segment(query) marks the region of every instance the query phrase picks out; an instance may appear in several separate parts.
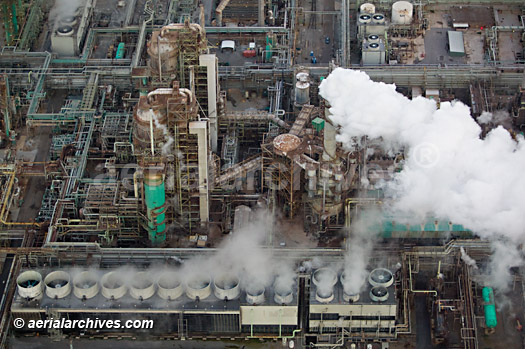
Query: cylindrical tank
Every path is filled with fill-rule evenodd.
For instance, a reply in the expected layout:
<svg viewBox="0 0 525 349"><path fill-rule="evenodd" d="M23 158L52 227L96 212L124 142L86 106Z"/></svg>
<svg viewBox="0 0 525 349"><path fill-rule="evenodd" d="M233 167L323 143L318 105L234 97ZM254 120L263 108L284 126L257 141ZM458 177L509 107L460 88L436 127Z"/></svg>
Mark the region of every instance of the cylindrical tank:
<svg viewBox="0 0 525 349"><path fill-rule="evenodd" d="M360 6L360 13L363 14L374 14L375 12L375 5L374 5L370 3L365 3Z"/></svg>
<svg viewBox="0 0 525 349"><path fill-rule="evenodd" d="M112 271L107 273L103 276L101 280L102 294L105 298L116 300L122 298L126 294L127 290L126 283L122 275L115 271Z"/></svg>
<svg viewBox="0 0 525 349"><path fill-rule="evenodd" d="M63 298L69 295L71 291L70 276L67 272L63 271L55 271L50 273L45 277L44 282L46 289L46 295L50 298Z"/></svg>
<svg viewBox="0 0 525 349"><path fill-rule="evenodd" d="M22 298L31 299L39 299L43 296L42 281L42 277L40 273L35 271L25 271L18 276L17 281L17 285L18 293Z"/></svg>
<svg viewBox="0 0 525 349"><path fill-rule="evenodd" d="M147 171L144 175L144 181L145 195L147 210L147 215L149 219L148 226L150 242L155 245L165 242L166 238L165 207L164 208L166 198L164 181L162 173Z"/></svg>
<svg viewBox="0 0 525 349"><path fill-rule="evenodd" d="M372 16L372 22L375 24L384 24L385 22L385 16L382 14L377 13L373 15Z"/></svg>
<svg viewBox="0 0 525 349"><path fill-rule="evenodd" d="M261 285L255 285L257 286L253 286L246 288L246 301L250 304L260 304L264 303L265 299L265 288Z"/></svg>
<svg viewBox="0 0 525 349"><path fill-rule="evenodd" d="M388 287L392 285L394 280L392 272L390 270L383 268L379 268L372 270L373 271L369 274L369 278L368 278L370 285L375 286L377 286Z"/></svg>
<svg viewBox="0 0 525 349"><path fill-rule="evenodd" d="M184 290L183 286L177 273L173 271L167 271L162 273L157 282L158 289L157 293L160 298L170 300L175 300L179 298L183 294Z"/></svg>
<svg viewBox="0 0 525 349"><path fill-rule="evenodd" d="M240 292L239 282L239 278L232 274L226 273L219 276L214 279L214 293L217 298L223 300L231 300L235 299L239 296Z"/></svg>
<svg viewBox="0 0 525 349"><path fill-rule="evenodd" d="M179 33L172 33L168 35L162 36L160 31L153 33L147 51L150 58L149 64L154 75L159 75L160 69L162 69L162 75L167 76L176 73L179 53L179 45L177 45L176 38Z"/></svg>
<svg viewBox="0 0 525 349"><path fill-rule="evenodd" d="M98 294L99 290L98 276L95 272L89 271L85 271L76 275L73 279L73 292L76 297L80 299L89 299L94 297Z"/></svg>
<svg viewBox="0 0 525 349"><path fill-rule="evenodd" d="M274 152L278 155L286 155L294 151L302 144L302 140L298 136L288 133L278 135L273 141Z"/></svg>
<svg viewBox="0 0 525 349"><path fill-rule="evenodd" d="M203 274L197 274L192 277L186 284L186 294L188 298L195 300L198 298L199 300L203 300L210 296L211 292L211 280L210 276Z"/></svg>
<svg viewBox="0 0 525 349"><path fill-rule="evenodd" d="M490 287L484 287L482 290L482 296L484 304L485 322L487 328L495 328L497 325L497 318L494 298L493 289Z"/></svg>
<svg viewBox="0 0 525 349"><path fill-rule="evenodd" d="M155 284L152 278L150 273L142 271L134 274L133 278L130 283L129 289L131 297L140 300L145 300L151 298L155 293Z"/></svg>
<svg viewBox="0 0 525 349"><path fill-rule="evenodd" d="M392 15L391 20L392 24L411 24L412 22L413 10L413 6L411 2L405 1L398 1L393 4L392 9Z"/></svg>
<svg viewBox="0 0 525 349"><path fill-rule="evenodd" d="M117 48L117 52L115 58L118 59L123 59L125 55L125 43L123 42L119 43L119 44Z"/></svg>
<svg viewBox="0 0 525 349"><path fill-rule="evenodd" d="M161 106L162 99L159 103L153 102L151 105L148 101L148 97L144 95L139 97L139 101L134 111L133 119L134 123L133 134L134 144L141 149L151 149L151 126L153 126L153 142L156 145L165 141L165 131L167 131L166 125L167 121L166 106Z"/></svg>
<svg viewBox="0 0 525 349"><path fill-rule="evenodd" d="M295 96L295 103L301 105L306 104L309 102L310 84L311 83L307 82L298 81L297 83L296 81Z"/></svg>
<svg viewBox="0 0 525 349"><path fill-rule="evenodd" d="M359 14L358 23L361 24L367 24L371 23L372 19L372 16L369 14L361 14L360 16Z"/></svg>
<svg viewBox="0 0 525 349"><path fill-rule="evenodd" d="M382 286L374 286L370 291L370 299L375 302L382 302L387 300L389 296L389 294L387 288Z"/></svg>

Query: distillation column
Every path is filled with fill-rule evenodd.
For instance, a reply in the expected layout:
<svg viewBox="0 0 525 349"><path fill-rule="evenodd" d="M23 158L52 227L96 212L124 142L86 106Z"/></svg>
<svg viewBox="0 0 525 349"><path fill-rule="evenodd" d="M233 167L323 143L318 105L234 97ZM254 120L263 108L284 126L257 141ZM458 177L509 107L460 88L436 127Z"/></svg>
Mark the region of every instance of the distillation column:
<svg viewBox="0 0 525 349"><path fill-rule="evenodd" d="M164 179L162 173L153 171L146 171L144 177L144 184L146 204L147 208L148 226L149 240L154 246L165 242L166 238L166 232L165 213L166 209L165 204L165 188Z"/></svg>

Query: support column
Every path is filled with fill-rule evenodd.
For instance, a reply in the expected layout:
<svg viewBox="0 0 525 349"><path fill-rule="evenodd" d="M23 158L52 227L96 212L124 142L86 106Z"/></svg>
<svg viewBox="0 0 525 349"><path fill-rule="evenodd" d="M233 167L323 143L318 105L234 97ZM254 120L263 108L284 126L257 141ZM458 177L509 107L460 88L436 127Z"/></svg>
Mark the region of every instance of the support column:
<svg viewBox="0 0 525 349"><path fill-rule="evenodd" d="M207 121L195 121L189 123L189 130L190 134L195 134L198 138L198 168L199 200L199 207L201 224L206 224L209 220L209 202L208 179L208 146Z"/></svg>
<svg viewBox="0 0 525 349"><path fill-rule="evenodd" d="M208 102L208 116L210 124L210 134L211 148L212 152L217 153L218 126L217 103L218 77L217 79L217 59L215 54L205 54L199 56L199 65L207 67L207 80Z"/></svg>

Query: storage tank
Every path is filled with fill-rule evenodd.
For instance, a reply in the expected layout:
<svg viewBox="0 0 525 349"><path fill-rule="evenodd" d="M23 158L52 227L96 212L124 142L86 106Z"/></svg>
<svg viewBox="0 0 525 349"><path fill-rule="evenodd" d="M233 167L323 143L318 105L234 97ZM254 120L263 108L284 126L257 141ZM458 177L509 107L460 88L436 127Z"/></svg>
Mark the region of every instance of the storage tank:
<svg viewBox="0 0 525 349"><path fill-rule="evenodd" d="M55 271L50 273L45 277L44 282L46 290L46 294L49 298L58 299L63 298L69 295L71 291L70 276L67 272L63 271Z"/></svg>
<svg viewBox="0 0 525 349"><path fill-rule="evenodd" d="M309 74L306 72L299 72L296 76L295 100L295 104L301 105L309 103L309 88L310 90Z"/></svg>
<svg viewBox="0 0 525 349"><path fill-rule="evenodd" d="M199 300L203 300L210 296L211 292L211 279L209 275L203 274L197 274L192 277L186 284L186 294L188 298L195 300L198 298Z"/></svg>
<svg viewBox="0 0 525 349"><path fill-rule="evenodd" d="M484 304L485 322L486 327L491 329L497 327L497 319L495 305L493 290L491 287L484 287L482 290L482 296Z"/></svg>
<svg viewBox="0 0 525 349"><path fill-rule="evenodd" d="M17 281L17 285L18 293L22 298L29 299L41 299L43 295L42 282L42 277L40 273L35 271L25 271L18 276Z"/></svg>
<svg viewBox="0 0 525 349"><path fill-rule="evenodd" d="M173 271L167 271L162 273L157 282L157 286L158 290L157 293L160 298L168 300L175 300L179 298L183 294L184 290L183 286L179 277L177 273Z"/></svg>
<svg viewBox="0 0 525 349"><path fill-rule="evenodd" d="M134 274L133 278L130 283L129 289L131 297L138 300L146 300L152 297L155 293L155 283L153 282L152 275L148 272L142 271Z"/></svg>
<svg viewBox="0 0 525 349"><path fill-rule="evenodd" d="M393 4L392 9L392 15L391 20L392 24L411 24L412 22L413 10L413 6L411 2L405 1L398 1Z"/></svg>
<svg viewBox="0 0 525 349"><path fill-rule="evenodd" d="M124 279L122 275L115 271L110 271L112 272L107 273L103 276L101 280L102 294L105 298L115 300L122 298L127 292L127 287Z"/></svg>
<svg viewBox="0 0 525 349"><path fill-rule="evenodd" d="M370 3L365 3L360 6L360 13L363 14L374 14L375 12L375 5Z"/></svg>
<svg viewBox="0 0 525 349"><path fill-rule="evenodd" d="M99 288L98 276L95 272L89 271L85 271L76 275L73 279L73 292L76 297L80 299L89 299L94 297L99 293Z"/></svg>
<svg viewBox="0 0 525 349"><path fill-rule="evenodd" d="M225 273L215 278L214 283L215 288L214 293L217 298L221 300L232 300L238 298L240 291L239 282L239 278L233 274Z"/></svg>

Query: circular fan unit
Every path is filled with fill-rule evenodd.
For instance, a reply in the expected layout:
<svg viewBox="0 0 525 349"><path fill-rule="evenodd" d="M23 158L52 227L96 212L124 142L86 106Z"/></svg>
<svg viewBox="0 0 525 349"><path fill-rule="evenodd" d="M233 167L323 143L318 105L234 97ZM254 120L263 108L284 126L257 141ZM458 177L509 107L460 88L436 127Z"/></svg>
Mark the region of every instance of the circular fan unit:
<svg viewBox="0 0 525 349"><path fill-rule="evenodd" d="M73 33L73 27L68 25L62 25L64 26L60 26L57 30L57 34L60 36L71 36Z"/></svg>
<svg viewBox="0 0 525 349"><path fill-rule="evenodd" d="M393 275L390 271L390 270L383 268L377 268L372 271L369 276L369 283L373 286L377 286L388 287L392 285L393 281Z"/></svg>
<svg viewBox="0 0 525 349"><path fill-rule="evenodd" d="M389 296L389 295L388 291L386 287L378 286L371 288L370 295L370 297L372 301L377 302L382 302L387 300Z"/></svg>

